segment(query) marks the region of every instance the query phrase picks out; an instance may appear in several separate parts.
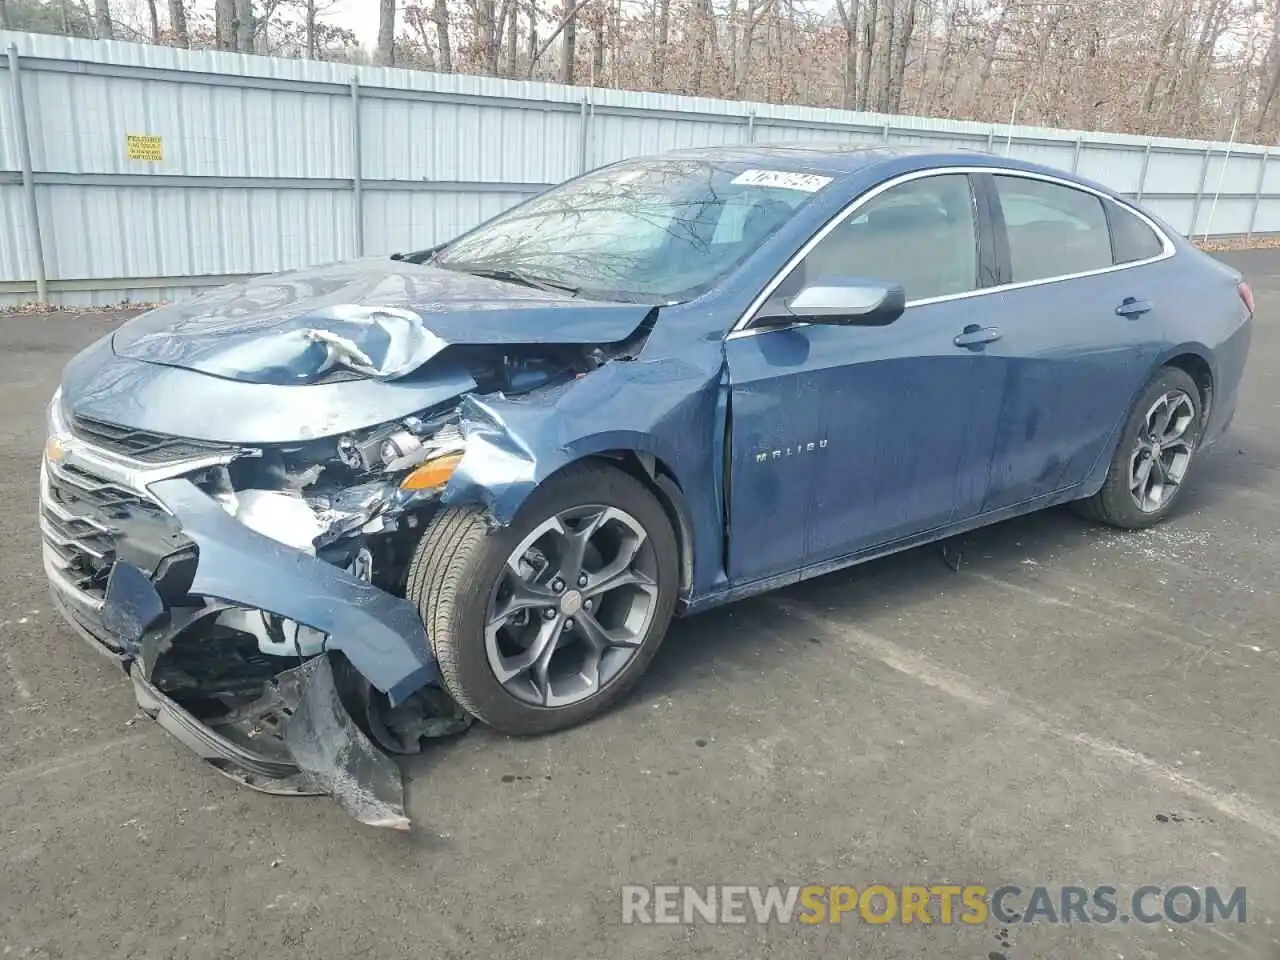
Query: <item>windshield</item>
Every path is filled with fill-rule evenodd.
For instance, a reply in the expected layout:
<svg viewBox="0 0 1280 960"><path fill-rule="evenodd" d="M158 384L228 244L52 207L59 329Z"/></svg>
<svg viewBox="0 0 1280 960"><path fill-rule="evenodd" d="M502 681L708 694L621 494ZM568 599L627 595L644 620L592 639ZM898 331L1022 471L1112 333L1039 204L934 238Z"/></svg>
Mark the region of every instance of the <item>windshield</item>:
<svg viewBox="0 0 1280 960"><path fill-rule="evenodd" d="M557 187L450 244L431 262L437 266L466 272L491 274L533 286L559 287L602 299L667 302L689 299L711 287L771 235L832 178L803 173L732 168L698 159L637 160L612 166Z"/></svg>

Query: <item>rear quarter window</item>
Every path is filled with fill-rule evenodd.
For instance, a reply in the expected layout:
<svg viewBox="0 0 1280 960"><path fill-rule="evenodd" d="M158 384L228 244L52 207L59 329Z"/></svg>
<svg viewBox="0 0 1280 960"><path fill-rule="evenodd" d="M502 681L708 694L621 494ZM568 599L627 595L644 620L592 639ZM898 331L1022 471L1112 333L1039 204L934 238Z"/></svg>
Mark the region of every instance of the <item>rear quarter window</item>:
<svg viewBox="0 0 1280 960"><path fill-rule="evenodd" d="M1137 216L1119 204L1108 202L1105 206L1111 230L1114 259L1116 264L1130 263L1155 257L1163 252L1163 243L1153 230Z"/></svg>

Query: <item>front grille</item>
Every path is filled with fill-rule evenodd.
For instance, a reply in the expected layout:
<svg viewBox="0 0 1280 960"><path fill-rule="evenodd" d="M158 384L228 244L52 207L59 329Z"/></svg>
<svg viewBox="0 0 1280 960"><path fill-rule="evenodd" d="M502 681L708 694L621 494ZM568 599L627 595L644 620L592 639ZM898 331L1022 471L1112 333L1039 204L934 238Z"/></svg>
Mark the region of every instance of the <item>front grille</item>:
<svg viewBox="0 0 1280 960"><path fill-rule="evenodd" d="M164 512L154 501L121 485L69 464L46 461L41 494L40 526L44 544L47 573L74 593L81 603L92 608L100 607L105 594L107 578L115 561L113 521L134 508L159 514Z"/></svg>
<svg viewBox="0 0 1280 960"><path fill-rule="evenodd" d="M229 448L222 444L177 437L121 426L83 417L72 417L71 430L74 435L102 449L146 463L166 463L224 451Z"/></svg>

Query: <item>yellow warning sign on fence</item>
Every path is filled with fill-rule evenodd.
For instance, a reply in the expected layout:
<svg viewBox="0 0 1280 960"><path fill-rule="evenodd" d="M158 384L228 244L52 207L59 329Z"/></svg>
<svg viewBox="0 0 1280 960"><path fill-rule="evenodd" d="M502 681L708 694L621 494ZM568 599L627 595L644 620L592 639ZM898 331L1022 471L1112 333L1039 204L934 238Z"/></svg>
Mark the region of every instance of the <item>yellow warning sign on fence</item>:
<svg viewBox="0 0 1280 960"><path fill-rule="evenodd" d="M163 160L163 144L162 137L154 135L126 134L126 150L128 159L149 162L159 162Z"/></svg>

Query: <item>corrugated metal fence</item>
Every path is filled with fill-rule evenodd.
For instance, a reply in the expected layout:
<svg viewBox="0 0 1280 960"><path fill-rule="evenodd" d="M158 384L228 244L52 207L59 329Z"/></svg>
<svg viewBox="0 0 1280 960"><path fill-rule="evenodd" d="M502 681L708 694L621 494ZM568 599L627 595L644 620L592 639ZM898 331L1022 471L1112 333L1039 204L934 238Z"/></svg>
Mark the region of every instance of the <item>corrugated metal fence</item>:
<svg viewBox="0 0 1280 960"><path fill-rule="evenodd" d="M0 100L0 205L9 227L0 238L0 303L35 299L42 271L51 302L75 304L168 299L246 275L431 245L569 176L617 159L684 146L817 139L854 143L929 144L992 150L1077 171L1143 201L1186 233L1217 235L1280 231L1280 164L1262 147L800 108L267 58L122 43L0 32L4 92Z"/></svg>

